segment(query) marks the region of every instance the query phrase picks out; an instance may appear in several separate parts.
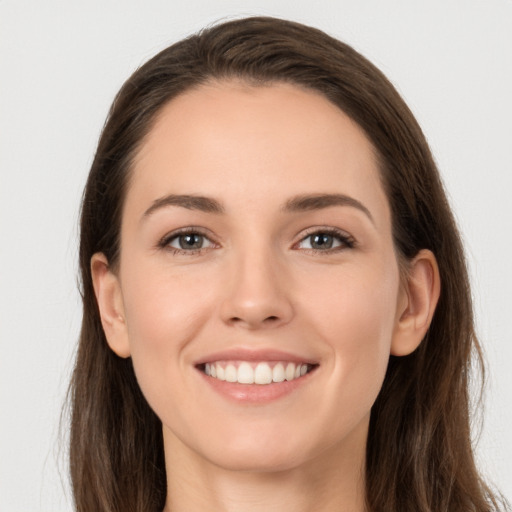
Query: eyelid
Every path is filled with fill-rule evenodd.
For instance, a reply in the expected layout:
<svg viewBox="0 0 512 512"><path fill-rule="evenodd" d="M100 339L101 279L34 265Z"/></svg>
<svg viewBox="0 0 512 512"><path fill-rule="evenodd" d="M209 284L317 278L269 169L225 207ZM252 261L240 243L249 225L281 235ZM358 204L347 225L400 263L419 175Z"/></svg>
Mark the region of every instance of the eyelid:
<svg viewBox="0 0 512 512"><path fill-rule="evenodd" d="M208 250L220 246L214 239L210 231L204 228L197 226L187 226L185 227L179 228L168 233L161 237L157 243L157 248L171 251L176 254L193 254L204 250ZM214 247L207 247L196 249L185 250L176 248L169 245L171 241L179 237L188 234L196 234L201 236L208 240L212 245Z"/></svg>
<svg viewBox="0 0 512 512"><path fill-rule="evenodd" d="M328 254L354 248L357 244L355 238L347 232L338 228L330 226L314 226L307 229L301 233L298 241L293 244L292 248L294 249L317 253L324 253ZM297 246L313 234L326 234L338 238L341 242L341 246L327 249L301 249Z"/></svg>
<svg viewBox="0 0 512 512"><path fill-rule="evenodd" d="M300 235L300 239L292 245L292 249L312 252L317 253L332 253L353 248L358 244L353 236L347 232L338 228L330 226L314 226L304 230ZM168 250L176 254L192 254L219 247L219 243L215 239L210 230L197 226L187 226L171 231L160 238L156 245L158 249ZM315 234L326 234L338 238L341 242L341 246L327 249L301 249L297 246L306 239ZM183 235L197 234L207 239L213 246L203 248L186 250L173 247L169 245L171 241Z"/></svg>

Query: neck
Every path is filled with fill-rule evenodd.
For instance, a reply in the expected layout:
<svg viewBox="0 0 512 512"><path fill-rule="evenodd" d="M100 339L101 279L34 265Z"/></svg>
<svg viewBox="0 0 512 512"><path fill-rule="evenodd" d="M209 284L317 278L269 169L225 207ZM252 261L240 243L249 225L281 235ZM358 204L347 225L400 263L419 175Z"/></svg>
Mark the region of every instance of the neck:
<svg viewBox="0 0 512 512"><path fill-rule="evenodd" d="M365 445L366 435L347 448L347 445L331 448L312 460L308 460L295 467L278 471L234 471L214 465L187 448L164 429L168 491L167 501L164 512L203 512L208 509L220 512L250 512L292 510L296 512L332 512L342 510L346 512L365 512Z"/></svg>

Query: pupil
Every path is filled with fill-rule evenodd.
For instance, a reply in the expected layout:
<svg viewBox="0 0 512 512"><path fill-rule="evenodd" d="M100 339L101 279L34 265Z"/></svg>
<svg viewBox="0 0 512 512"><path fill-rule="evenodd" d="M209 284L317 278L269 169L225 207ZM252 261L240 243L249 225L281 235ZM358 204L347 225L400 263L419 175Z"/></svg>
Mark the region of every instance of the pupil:
<svg viewBox="0 0 512 512"><path fill-rule="evenodd" d="M183 249L198 249L202 247L202 236L197 234L188 234L180 236L179 241L180 247Z"/></svg>
<svg viewBox="0 0 512 512"><path fill-rule="evenodd" d="M333 243L333 239L332 235L326 234L315 234L317 235L313 235L312 246L314 248L322 248L327 249L331 248Z"/></svg>

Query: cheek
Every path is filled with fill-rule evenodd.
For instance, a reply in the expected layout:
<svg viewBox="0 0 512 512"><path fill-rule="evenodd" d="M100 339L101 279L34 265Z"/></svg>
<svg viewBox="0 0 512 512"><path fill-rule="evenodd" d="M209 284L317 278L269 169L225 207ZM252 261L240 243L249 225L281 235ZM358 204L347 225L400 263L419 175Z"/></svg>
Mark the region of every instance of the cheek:
<svg viewBox="0 0 512 512"><path fill-rule="evenodd" d="M312 312L310 320L319 326L323 326L332 346L357 349L390 342L395 321L399 279L397 265L383 263L379 266L363 265L349 269L342 268L337 272L327 272L315 275L309 283L304 283L303 301L306 309Z"/></svg>
<svg viewBox="0 0 512 512"><path fill-rule="evenodd" d="M138 345L143 345L147 349L160 347L163 351L166 347L170 351L175 351L178 343L186 343L194 334L194 329L202 324L203 317L209 309L209 305L213 300L211 288L204 286L205 280L198 275L195 279L185 272L181 272L167 268L163 265L149 265L136 267L132 265L123 282L124 306L128 325L129 337L132 348L137 350Z"/></svg>
<svg viewBox="0 0 512 512"><path fill-rule="evenodd" d="M328 361L332 385L329 389L334 391L326 398L332 408L349 408L356 412L354 419L368 412L380 391L388 363L392 338L395 325L397 296L399 283L398 270L391 266L379 268L362 268L325 281L324 292L311 295L307 308L310 312L308 324L314 324L321 339L330 350Z"/></svg>
<svg viewBox="0 0 512 512"><path fill-rule="evenodd" d="M161 410L163 404L179 395L183 383L179 383L179 376L186 364L186 347L198 334L211 314L212 301L211 293L205 292L202 280L185 279L179 273L163 272L159 269L140 268L129 273L123 288L124 304L129 343L136 376L143 392L151 406L156 410ZM173 393L169 393L169 387L173 387Z"/></svg>

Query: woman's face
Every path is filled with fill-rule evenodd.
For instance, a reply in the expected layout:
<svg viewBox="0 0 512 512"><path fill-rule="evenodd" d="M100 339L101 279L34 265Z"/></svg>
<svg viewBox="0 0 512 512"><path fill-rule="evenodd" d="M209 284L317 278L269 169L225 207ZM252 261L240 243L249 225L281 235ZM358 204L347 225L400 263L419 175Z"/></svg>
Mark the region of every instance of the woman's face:
<svg viewBox="0 0 512 512"><path fill-rule="evenodd" d="M114 347L121 355L131 355L138 381L146 398L163 423L165 445L170 453L190 453L200 460L230 469L261 470L293 468L328 453L359 457L364 452L370 409L381 387L397 325L402 297L398 267L392 241L390 211L370 142L358 126L322 96L287 84L258 87L230 82L199 87L176 98L163 109L137 156L123 211L120 264L117 276L125 333Z"/></svg>

